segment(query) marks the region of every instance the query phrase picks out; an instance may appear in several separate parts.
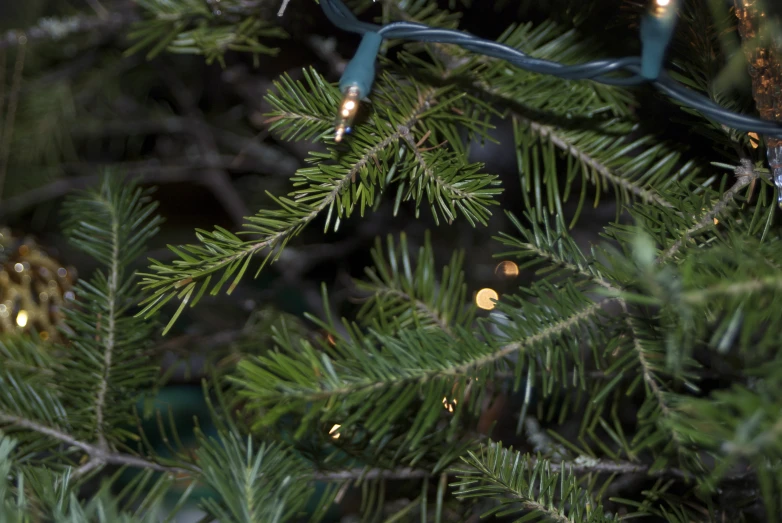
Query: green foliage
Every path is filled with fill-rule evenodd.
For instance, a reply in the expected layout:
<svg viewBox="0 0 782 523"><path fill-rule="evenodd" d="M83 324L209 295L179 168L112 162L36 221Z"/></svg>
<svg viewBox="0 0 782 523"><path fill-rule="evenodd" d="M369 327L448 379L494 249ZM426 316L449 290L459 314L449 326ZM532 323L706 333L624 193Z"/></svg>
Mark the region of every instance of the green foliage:
<svg viewBox="0 0 782 523"><path fill-rule="evenodd" d="M403 80L385 74L377 90L378 106L383 113L357 126L345 146L332 145L326 153L312 153L306 162L314 166L300 169L292 179L295 190L286 197L273 197L277 209L263 209L248 219L241 236L220 228L210 232L201 230L196 233L201 244L170 247L179 259L173 264L154 262L149 273L144 273L143 288L150 293L142 313L149 317L175 296L181 305L166 329L171 326L186 305L195 306L206 292L215 295L230 281L229 293L242 278L256 255L264 256L261 266L278 259L287 243L315 218L325 214L325 231L332 225L336 229L342 220L376 206L391 184L396 182L395 204L413 199L417 207L426 201L436 218L451 221L460 213L472 223L486 223L490 215L488 207L499 192L495 176L479 173L480 165L467 163L460 155L439 150L427 151L420 147L420 139L411 137L411 130L425 117L430 141L435 131L445 136L453 133L453 118L447 112L469 103L469 97L455 93L453 87L439 88L421 85L411 78ZM278 109L272 116L276 125L291 137L301 137L296 130L303 120L316 122L314 129L326 129L323 103L315 97L303 102L296 96L305 89L301 84L290 92L281 92L269 101ZM325 82L313 70L306 75L308 84L326 90ZM395 87L401 80L411 85L405 91ZM471 129L477 132L484 127L476 123ZM331 99L337 100L331 88Z"/></svg>
<svg viewBox="0 0 782 523"><path fill-rule="evenodd" d="M13 456L18 442L0 432L0 522L28 523L44 520L59 523L80 523L86 521L93 521L101 523L143 523L160 522L163 497L171 483L166 477L156 481L149 481L149 475L141 475L146 480L130 486L147 490L147 496L133 501L137 503L136 511L124 505L122 495L112 494L112 481L107 481L93 496L85 500L79 496L79 483L74 476L72 469L61 471L52 470L44 467L20 466Z"/></svg>
<svg viewBox="0 0 782 523"><path fill-rule="evenodd" d="M288 521L310 514L316 520L349 492L358 492L365 520L458 521L476 514L519 521L613 521L619 517L655 517L673 521L740 519L744 514L721 496L728 491L762 499L753 509L768 521L779 520L782 485L780 422L782 366L778 352L782 271L774 190L749 137L714 125L688 109L679 115L715 148L713 155L662 135L637 116L637 94L629 90L532 74L443 44L385 42L376 84L345 141L336 144L330 134L341 93L314 68L280 76L267 96L267 123L277 139L318 142L284 196L270 194L271 205L247 217L240 231L198 229L194 244L169 246L174 260L152 261L137 285L130 268L161 224L149 195L122 176L105 176L98 188L68 199L64 229L73 243L102 267L79 284L65 323L69 342L50 351L36 338L0 336L0 424L16 438L0 437L0 515L15 522L37 517L63 521L151 521L178 479L187 481L180 503L200 484L214 493L200 504L209 517L225 522ZM148 346L165 305L177 304L163 333L204 296L233 291L252 266L255 276L268 264L286 259L288 244L314 221L327 233L376 211L385 203L397 216L403 208L429 213L437 229L418 245L410 233L376 240L364 278L353 283L364 299L351 318L336 318L323 286L324 316L302 319L273 314L259 318L229 355L222 354L205 387L219 435L212 439L197 430L196 449L186 449L174 429L164 438L172 451L166 459L154 454L145 434L134 429L136 400L162 382ZM135 51L197 53L222 62L226 51L272 54L269 40L282 35L261 1L142 0L143 18L131 33ZM719 36L729 24L707 0L684 6L682 28L672 48L675 76L730 108L744 108L744 101L719 81L736 48ZM464 275L465 254L454 247L446 266L436 259L432 237L459 220L476 228L504 221L514 228L495 237L505 260L518 262L519 279L486 315L471 302L472 280ZM575 64L607 53L573 29L550 22L509 26L499 39L536 57ZM525 215L492 216L502 191L500 179L469 159L473 144L493 140L491 120L509 120ZM66 83L50 85L54 117L17 153L25 161L57 162L69 151L68 135L59 131L74 118ZM382 2L381 17L458 28L459 15L425 0ZM603 244L586 246L574 232L588 200L597 204L612 191L618 218L602 226ZM95 496L79 496L108 464L146 469L117 494L116 477L104 478ZM487 439L522 436L518 451ZM405 503L398 514L389 514L391 493ZM22 116L35 121L44 105L32 105ZM482 252L471 277L488 267ZM375 2L361 0L352 7L370 10Z"/></svg>
<svg viewBox="0 0 782 523"><path fill-rule="evenodd" d="M387 253L385 257L379 238L372 252L373 267L366 269L367 281L355 280L356 287L370 296L357 315L366 324L381 332L392 332L397 329L411 327L419 328L430 327L450 333L450 325L469 325L473 323L476 308L467 298L467 290L462 269L464 253L458 251L454 253L449 264L443 267L441 276L436 280L435 259L428 232L424 244L419 250L415 265L411 259L406 236L402 234L398 246L391 237L387 237Z"/></svg>
<svg viewBox="0 0 782 523"><path fill-rule="evenodd" d="M161 222L159 217L153 216L156 206L147 193L117 174L106 174L99 188L70 199L66 207L65 227L72 243L103 265L89 280L82 280L76 285L77 305L66 311L68 325L72 331L65 378L61 384L66 397L74 408L69 417L79 422L75 426L78 435L97 436L99 441L114 440L122 433L122 427L135 422L132 409L139 393L154 384L157 368L144 353L153 331L153 324L128 314L139 298L134 275L128 273L128 267L145 249L146 242L155 235Z"/></svg>
<svg viewBox="0 0 782 523"><path fill-rule="evenodd" d="M261 445L256 448L250 438L243 442L236 434L224 434L219 440L205 441L197 452L197 456L204 482L217 492L218 497L205 500L204 507L210 516L221 522L251 523L260 522L276 523L290 520L299 513L312 494L312 488L306 483L307 471L305 463L296 460L289 452L277 445Z"/></svg>
<svg viewBox="0 0 782 523"><path fill-rule="evenodd" d="M612 521L616 518L604 513L602 506L591 499L589 492L580 486L577 477L563 466L558 470L552 470L552 465L548 461L531 457L509 449L504 449L501 444L491 443L478 454L471 452L463 460L472 468L464 469L457 474L461 481L453 484L458 498L465 499L471 498L496 499L499 503L480 516L485 517L492 515L502 517L520 513L526 513L518 521L597 522Z"/></svg>
<svg viewBox="0 0 782 523"><path fill-rule="evenodd" d="M175 53L204 55L208 64L216 60L224 66L224 54L229 51L238 51L251 53L257 63L260 55L276 54L278 50L263 43L265 39L286 37L286 33L282 29L258 16L247 16L236 14L241 8L241 3L237 0L225 0L211 7L207 2L196 0L138 0L137 3L146 11L147 19L137 24L136 28L130 32L129 37L137 42L127 51L128 55L149 47L146 57L150 59L165 50Z"/></svg>

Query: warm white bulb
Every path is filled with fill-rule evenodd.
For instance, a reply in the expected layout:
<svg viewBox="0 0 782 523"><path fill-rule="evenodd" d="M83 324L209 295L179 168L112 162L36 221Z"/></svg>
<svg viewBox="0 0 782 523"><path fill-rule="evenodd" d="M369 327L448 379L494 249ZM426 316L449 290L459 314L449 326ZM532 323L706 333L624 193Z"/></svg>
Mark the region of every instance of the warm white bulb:
<svg viewBox="0 0 782 523"><path fill-rule="evenodd" d="M28 315L26 311L22 310L18 313L16 320L17 325L22 328L23 328L27 325L28 321Z"/></svg>
<svg viewBox="0 0 782 523"><path fill-rule="evenodd" d="M661 7L666 7L670 4L670 0L656 0L657 5Z"/></svg>

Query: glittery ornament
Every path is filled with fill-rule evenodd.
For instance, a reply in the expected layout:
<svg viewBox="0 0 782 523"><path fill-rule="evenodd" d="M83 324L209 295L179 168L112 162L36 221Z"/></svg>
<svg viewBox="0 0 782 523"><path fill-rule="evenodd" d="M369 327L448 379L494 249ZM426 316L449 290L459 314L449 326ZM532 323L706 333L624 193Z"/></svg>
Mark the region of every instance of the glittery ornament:
<svg viewBox="0 0 782 523"><path fill-rule="evenodd" d="M764 120L782 122L782 30L777 26L780 22L771 10L773 3L769 0L735 0L739 31L743 42L752 80L753 94L759 114ZM778 192L779 203L782 207L782 139L766 136L767 157Z"/></svg>
<svg viewBox="0 0 782 523"><path fill-rule="evenodd" d="M42 340L51 340L59 337L57 326L62 320L62 307L74 299L73 286L75 271L71 268L64 267L56 260L48 255L30 239L21 240L12 237L8 229L0 228L0 332L37 332Z"/></svg>

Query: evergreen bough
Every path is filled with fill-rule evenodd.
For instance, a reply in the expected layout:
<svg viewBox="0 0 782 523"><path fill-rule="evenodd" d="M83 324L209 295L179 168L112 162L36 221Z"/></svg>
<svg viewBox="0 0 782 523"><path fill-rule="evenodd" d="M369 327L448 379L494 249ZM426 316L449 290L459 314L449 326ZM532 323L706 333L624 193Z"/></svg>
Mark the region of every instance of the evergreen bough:
<svg viewBox="0 0 782 523"><path fill-rule="evenodd" d="M248 217L242 230L197 230L195 244L170 246L174 261L152 261L138 283L131 269L161 225L151 195L116 173L104 175L98 186L68 198L64 229L74 246L91 256L101 268L80 283L65 322L66 343L52 347L34 337L0 336L0 521L157 521L167 491L185 483L170 519L198 484L211 487L214 494L200 504L209 517L221 521L264 522L322 518L352 485L362 494L362 516L371 521L456 521L476 514L517 521L603 521L637 517L674 521L779 520L782 509L782 368L778 351L782 318L782 254L774 190L756 141L685 111L676 115L707 138L715 153L697 156L684 144L650 132L637 115L635 91L535 75L447 46L389 42L367 112L343 144L329 138L340 93L317 69L305 69L300 80L283 73L266 99L272 109L266 122L279 139L323 143L293 176L291 193L270 195L271 204ZM440 228L459 220L481 229L499 209L500 179L468 159L471 141L491 140L492 118L510 120L525 208L495 240L532 280L501 298L491 316L477 313L456 244L449 263L441 267L429 235L417 250L405 235L378 238L365 278L355 285L368 296L355 318L335 318L324 287L325 316L302 319L282 315L264 327L263 351L241 357L235 366L216 368L204 384L217 436L197 430L197 451L177 447L168 457L156 454L138 429L137 401L160 385L159 365L148 349L165 305L177 304L163 332L170 330L184 309L234 286L284 256L291 241L315 220L327 231L377 210L384 200L431 215ZM195 53L222 63L226 51L271 54L280 35L270 2L138 1L128 54ZM686 4L673 50L674 74L730 108L744 108L746 102L716 89L720 69L719 6L700 0ZM552 21L511 26L499 39L534 56L571 63L601 56L601 46ZM474 429L494 400L506 394L520 399L515 432L527 435L526 451L516 450ZM569 235L587 203L597 204L607 191L613 193L618 217L603 227L605 242L586 251ZM386 17L457 28L459 5L446 10L428 1L383 1ZM39 149L17 151L11 166L40 161L43 142L26 142ZM122 489L115 488L124 469L141 469ZM398 489L405 501L396 514L386 509ZM709 364L712 359L734 361L733 373ZM636 419L623 419L623 406L638 404ZM59 103L58 122L73 116Z"/></svg>

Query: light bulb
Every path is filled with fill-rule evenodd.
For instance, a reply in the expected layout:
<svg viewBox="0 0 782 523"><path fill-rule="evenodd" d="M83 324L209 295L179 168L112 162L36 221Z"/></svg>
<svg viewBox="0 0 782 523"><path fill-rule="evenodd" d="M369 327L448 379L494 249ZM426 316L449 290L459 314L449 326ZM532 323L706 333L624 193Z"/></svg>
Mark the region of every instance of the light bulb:
<svg viewBox="0 0 782 523"><path fill-rule="evenodd" d="M350 133L352 124L358 109L360 92L358 86L350 86L345 91L344 97L339 110L337 118L335 122L335 141L340 142L345 135Z"/></svg>

